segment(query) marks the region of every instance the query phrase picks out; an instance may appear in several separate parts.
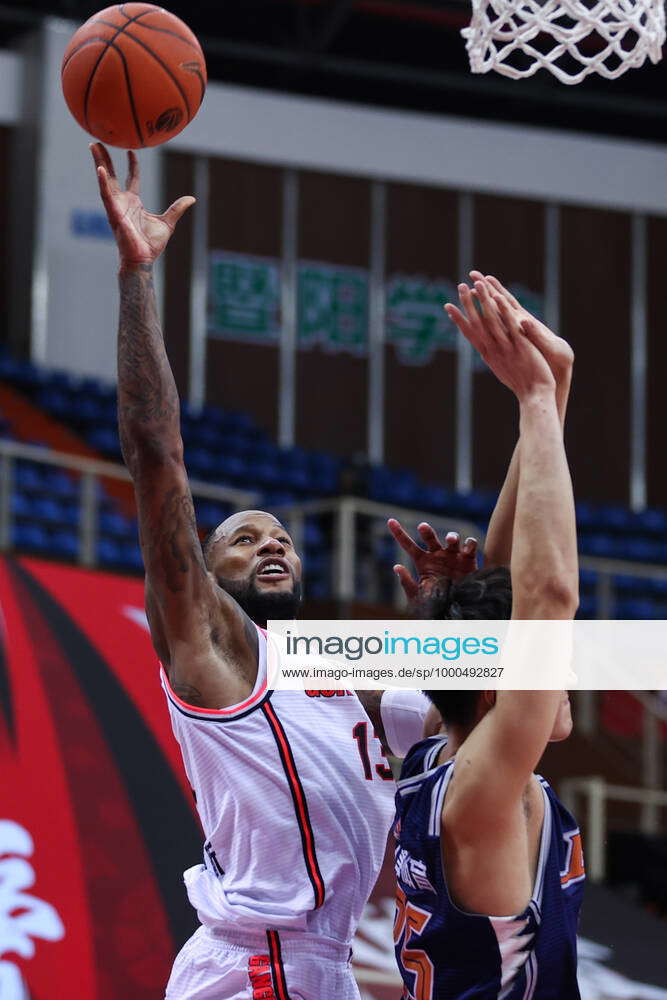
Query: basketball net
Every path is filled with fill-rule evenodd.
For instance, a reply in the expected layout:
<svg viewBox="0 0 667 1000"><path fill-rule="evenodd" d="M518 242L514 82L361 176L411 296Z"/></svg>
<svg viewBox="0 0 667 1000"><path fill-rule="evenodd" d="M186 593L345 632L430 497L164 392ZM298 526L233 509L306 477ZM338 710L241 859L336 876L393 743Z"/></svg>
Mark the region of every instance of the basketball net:
<svg viewBox="0 0 667 1000"><path fill-rule="evenodd" d="M563 83L576 84L589 74L596 73L613 80L631 68L641 67L648 56L654 64L660 61L665 40L665 19L664 0L533 0L472 0L473 13L470 25L463 30L472 73L484 73L492 70L516 80L531 76L541 68L547 69Z"/></svg>

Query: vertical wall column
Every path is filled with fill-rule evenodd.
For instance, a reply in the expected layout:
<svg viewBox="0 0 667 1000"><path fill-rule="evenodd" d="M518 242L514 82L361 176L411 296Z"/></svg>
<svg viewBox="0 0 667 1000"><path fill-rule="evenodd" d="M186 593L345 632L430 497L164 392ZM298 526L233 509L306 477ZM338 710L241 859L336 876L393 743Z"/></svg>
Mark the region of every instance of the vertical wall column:
<svg viewBox="0 0 667 1000"><path fill-rule="evenodd" d="M458 358L456 396L456 462L455 477L456 489L460 492L468 492L472 487L472 441L473 369L474 357L472 345L461 335L457 341ZM468 192L461 192L458 199L459 209L458 270L460 280L468 280L468 273L473 266L474 246L474 206L473 195Z"/></svg>
<svg viewBox="0 0 667 1000"><path fill-rule="evenodd" d="M206 393L207 304L208 280L208 226L210 186L208 157L200 156L195 157L194 168L194 195L197 200L193 209L192 248L190 288L190 348L189 371L189 401L191 406L201 409L205 403Z"/></svg>
<svg viewBox="0 0 667 1000"><path fill-rule="evenodd" d="M281 327L279 364L278 427L279 444L285 448L292 448L295 442L296 400L296 360L298 327L297 298L298 290L297 286L299 187L299 177L296 170L286 169L283 174L282 251L281 297Z"/></svg>
<svg viewBox="0 0 667 1000"><path fill-rule="evenodd" d="M387 196L386 185L382 182L376 181L372 183L371 198L370 275L369 298L369 317L368 346L369 354L368 377L368 458L372 464L382 464L384 460L385 357L386 294L385 287L386 253L386 216Z"/></svg>
<svg viewBox="0 0 667 1000"><path fill-rule="evenodd" d="M630 506L635 511L645 508L647 501L646 468L646 444L647 356L648 346L647 323L647 221L645 215L635 214L632 218L631 336L630 467Z"/></svg>
<svg viewBox="0 0 667 1000"><path fill-rule="evenodd" d="M546 203L544 219L544 317L546 325L557 334L561 333L560 328L560 210L558 205L554 203ZM566 332L564 334L567 340Z"/></svg>

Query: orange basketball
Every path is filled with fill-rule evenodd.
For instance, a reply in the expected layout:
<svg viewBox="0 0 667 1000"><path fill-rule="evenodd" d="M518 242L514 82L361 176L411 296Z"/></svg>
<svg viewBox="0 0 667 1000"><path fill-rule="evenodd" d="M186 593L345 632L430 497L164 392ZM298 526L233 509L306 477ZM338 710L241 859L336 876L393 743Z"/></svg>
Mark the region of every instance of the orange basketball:
<svg viewBox="0 0 667 1000"><path fill-rule="evenodd" d="M63 92L70 111L79 124L96 138L110 145L130 149L155 146L167 141L180 132L193 118L201 105L207 82L205 58L197 38L180 19L163 9L152 4L131 2L105 8L86 21L73 36L64 55L61 72Z"/></svg>

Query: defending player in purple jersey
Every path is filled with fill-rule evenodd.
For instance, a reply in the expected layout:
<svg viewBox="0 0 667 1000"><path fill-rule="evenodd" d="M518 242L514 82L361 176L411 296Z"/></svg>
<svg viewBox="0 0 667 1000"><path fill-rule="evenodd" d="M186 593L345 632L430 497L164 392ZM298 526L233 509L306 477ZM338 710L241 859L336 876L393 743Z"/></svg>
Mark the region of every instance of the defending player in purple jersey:
<svg viewBox="0 0 667 1000"><path fill-rule="evenodd" d="M448 740L435 736L416 745L405 760L397 794L396 839L397 907L395 925L396 956L405 986L404 997L416 1000L577 1000L576 927L584 880L583 856L578 828L547 783L533 772L549 740L567 738L573 725L566 691L428 691L447 731ZM482 310L477 311L468 286L459 286L464 313L451 305L447 310L501 381L514 391L520 408L520 439L490 532L490 549L498 556L495 564L439 589L435 579L421 601L425 617L461 618L572 619L578 603L578 574L573 496L563 443L552 358L568 354L561 341L526 314L498 282L475 272L475 291ZM510 571L501 567L508 554Z"/></svg>

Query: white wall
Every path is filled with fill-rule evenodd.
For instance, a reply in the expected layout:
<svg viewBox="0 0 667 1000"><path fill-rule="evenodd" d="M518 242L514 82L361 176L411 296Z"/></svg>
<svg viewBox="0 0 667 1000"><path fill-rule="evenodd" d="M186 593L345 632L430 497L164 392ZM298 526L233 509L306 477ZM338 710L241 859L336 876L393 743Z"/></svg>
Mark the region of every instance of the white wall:
<svg viewBox="0 0 667 1000"><path fill-rule="evenodd" d="M477 191L667 215L667 147L645 142L602 138L544 129L345 105L337 102L268 93L245 88L214 84L209 87L202 110L192 124L170 143L171 148L276 163Z"/></svg>

